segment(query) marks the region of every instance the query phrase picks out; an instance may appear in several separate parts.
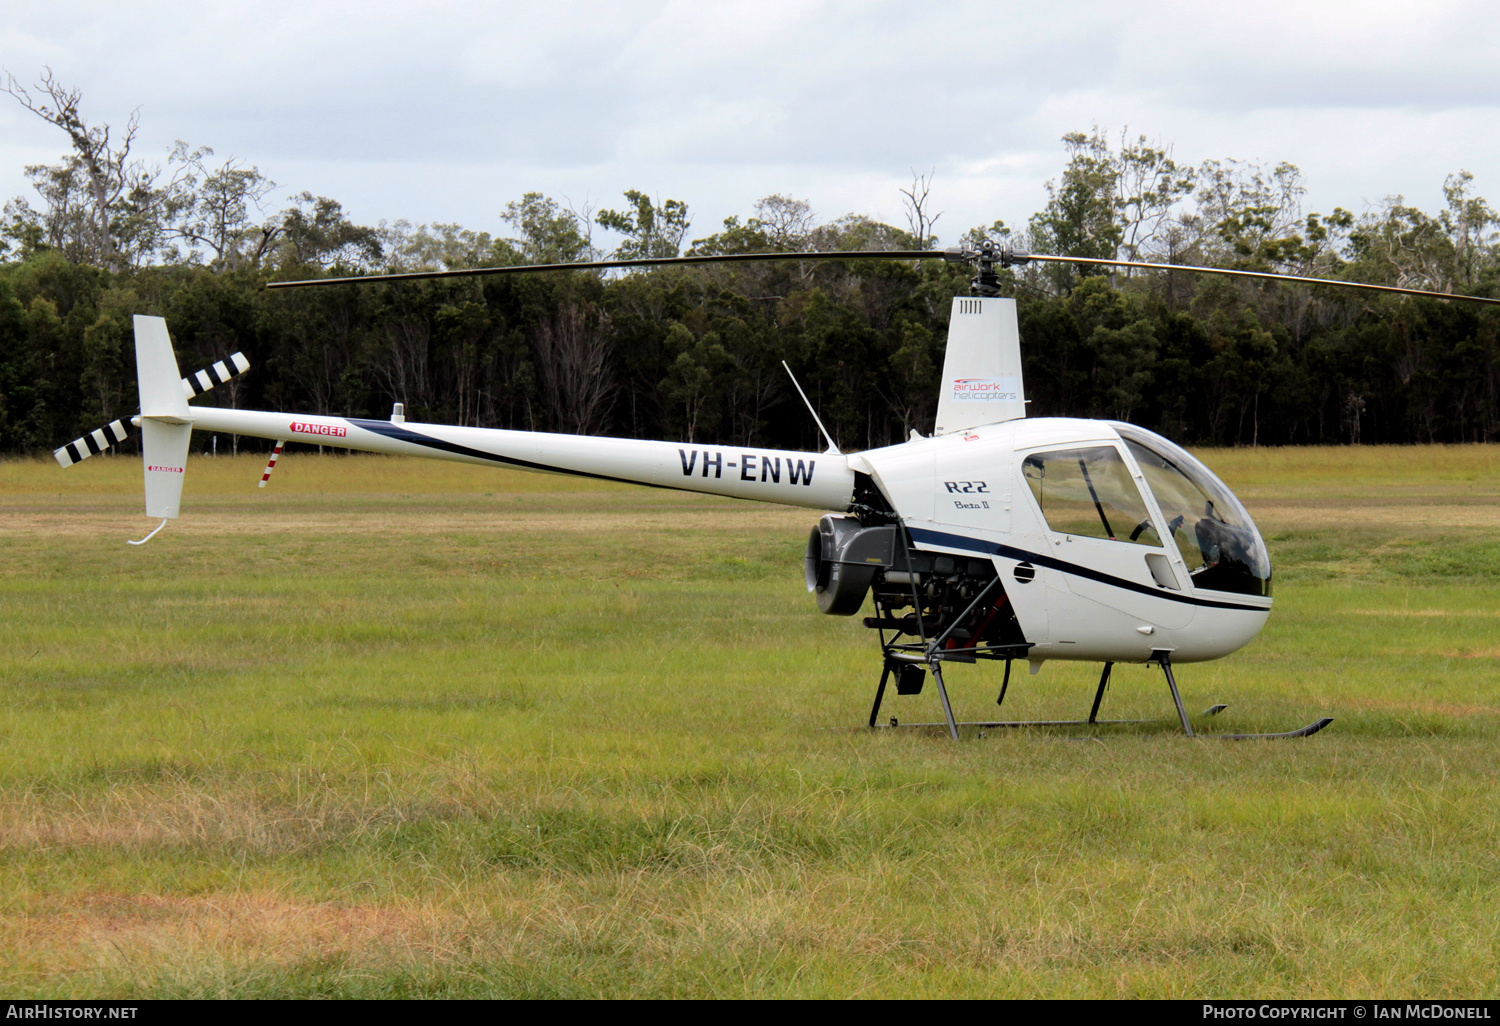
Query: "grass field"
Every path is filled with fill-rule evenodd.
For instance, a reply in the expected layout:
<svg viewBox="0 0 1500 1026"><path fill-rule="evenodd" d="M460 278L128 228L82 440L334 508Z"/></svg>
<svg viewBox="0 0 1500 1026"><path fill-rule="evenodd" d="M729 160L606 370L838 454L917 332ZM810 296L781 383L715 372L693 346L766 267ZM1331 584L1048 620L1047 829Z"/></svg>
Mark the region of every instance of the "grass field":
<svg viewBox="0 0 1500 1026"><path fill-rule="evenodd" d="M1262 638L1233 658L1178 671L1189 709L1230 702L1213 729L1284 729L1332 714L1334 726L1306 742L1188 741L1170 727L1170 700L1155 670L1118 668L1107 712L1161 717L1161 726L1069 737L1011 732L950 743L942 733L863 731L878 660L857 621L820 616L802 586L800 555L814 512L419 461L290 453L262 492L259 457L193 460L183 517L143 548L139 461L98 458L64 472L49 461L0 462L0 992L10 996L1500 996L1500 680L1500 447L1212 451L1205 457L1245 500L1273 546L1277 606ZM1098 668L1052 663L1010 689L1015 715L1072 716L1086 710ZM949 680L960 715L985 716L999 681L994 668L956 667ZM936 714L932 689L887 706L906 719Z"/></svg>

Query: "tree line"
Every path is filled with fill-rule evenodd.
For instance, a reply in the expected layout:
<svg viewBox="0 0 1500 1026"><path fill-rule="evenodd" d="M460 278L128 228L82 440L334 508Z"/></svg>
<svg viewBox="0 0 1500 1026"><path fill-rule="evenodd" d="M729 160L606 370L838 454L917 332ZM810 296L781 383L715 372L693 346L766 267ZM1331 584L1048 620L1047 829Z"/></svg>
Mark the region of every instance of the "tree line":
<svg viewBox="0 0 1500 1026"><path fill-rule="evenodd" d="M70 149L57 164L27 167L35 195L11 199L0 218L0 452L40 452L136 409L131 314L166 316L185 372L243 349L254 369L203 398L230 406L382 417L402 401L409 420L796 448L820 447L815 428L780 365L788 362L843 448L887 445L932 430L950 299L967 291L967 269L936 261L738 263L606 274L574 272L267 291L267 281L396 271L567 262L602 257L931 248L940 244L930 173L903 190L904 228L855 214L820 221L807 201L773 193L707 235L694 235L689 205L631 189L616 209L579 209L535 191L506 205L498 236L454 224L354 223L335 199L294 191L278 209L279 187L253 165L180 142L159 164L137 155L135 116L121 130L87 120L80 96L47 73L30 88L7 76L2 90L65 134ZM1221 445L1491 441L1500 429L1500 320L1488 307L1162 271L1098 274L1073 264L1022 265L1001 274L1018 303L1030 414L1122 418L1188 443ZM1494 296L1500 268L1496 216L1465 171L1448 176L1443 209L1427 213L1394 196L1366 211L1304 212L1298 168L1225 159L1179 165L1168 146L1096 129L1064 136L1063 166L1043 209L1013 225L999 220L954 238L1066 255L1214 265Z"/></svg>

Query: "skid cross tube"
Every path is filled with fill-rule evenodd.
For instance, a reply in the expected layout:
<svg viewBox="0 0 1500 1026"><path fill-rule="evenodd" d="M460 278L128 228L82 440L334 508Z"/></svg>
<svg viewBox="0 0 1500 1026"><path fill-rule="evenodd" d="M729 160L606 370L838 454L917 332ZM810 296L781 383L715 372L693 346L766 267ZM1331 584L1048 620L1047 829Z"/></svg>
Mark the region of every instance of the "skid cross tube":
<svg viewBox="0 0 1500 1026"><path fill-rule="evenodd" d="M891 662L886 660L869 717L869 727L875 727L877 718L892 670Z"/></svg>
<svg viewBox="0 0 1500 1026"><path fill-rule="evenodd" d="M927 645L928 661L937 688L949 734L953 741L960 740L941 668L941 652L943 644L969 618L1000 582L998 575L981 589L965 610L935 639Z"/></svg>
<svg viewBox="0 0 1500 1026"><path fill-rule="evenodd" d="M1170 652L1162 650L1152 652L1152 659L1158 663L1162 669L1173 699L1183 730L1188 737L1195 736L1179 692L1171 666Z"/></svg>
<svg viewBox="0 0 1500 1026"><path fill-rule="evenodd" d="M930 663L931 670L936 684L944 713L946 726L952 740L959 741L959 735L941 670L941 661L934 658Z"/></svg>
<svg viewBox="0 0 1500 1026"><path fill-rule="evenodd" d="M1090 723L1096 722L1098 713L1103 696L1110 679L1113 662L1105 662L1088 721Z"/></svg>

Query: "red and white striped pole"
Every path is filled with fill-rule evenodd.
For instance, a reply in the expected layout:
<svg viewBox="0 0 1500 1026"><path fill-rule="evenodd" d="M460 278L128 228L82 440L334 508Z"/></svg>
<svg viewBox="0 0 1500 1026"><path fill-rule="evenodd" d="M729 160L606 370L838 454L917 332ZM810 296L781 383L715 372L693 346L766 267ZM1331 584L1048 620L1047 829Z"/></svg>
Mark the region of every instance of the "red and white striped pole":
<svg viewBox="0 0 1500 1026"><path fill-rule="evenodd" d="M264 488L269 479L286 442L283 440L277 440L270 457L262 478L259 483L258 487Z"/></svg>

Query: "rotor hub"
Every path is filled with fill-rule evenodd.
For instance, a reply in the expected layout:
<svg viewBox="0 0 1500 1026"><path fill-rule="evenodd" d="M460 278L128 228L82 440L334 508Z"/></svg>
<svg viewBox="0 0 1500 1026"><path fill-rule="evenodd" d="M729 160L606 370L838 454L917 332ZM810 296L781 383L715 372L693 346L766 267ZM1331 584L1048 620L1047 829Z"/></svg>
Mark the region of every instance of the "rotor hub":
<svg viewBox="0 0 1500 1026"><path fill-rule="evenodd" d="M945 259L951 263L962 263L968 265L976 272L970 283L970 294L977 297L1000 297L1002 293L1002 284L996 272L996 266L1003 269L1030 262L1030 254L1005 246L997 246L989 239L976 247L964 246L950 248L944 251Z"/></svg>

